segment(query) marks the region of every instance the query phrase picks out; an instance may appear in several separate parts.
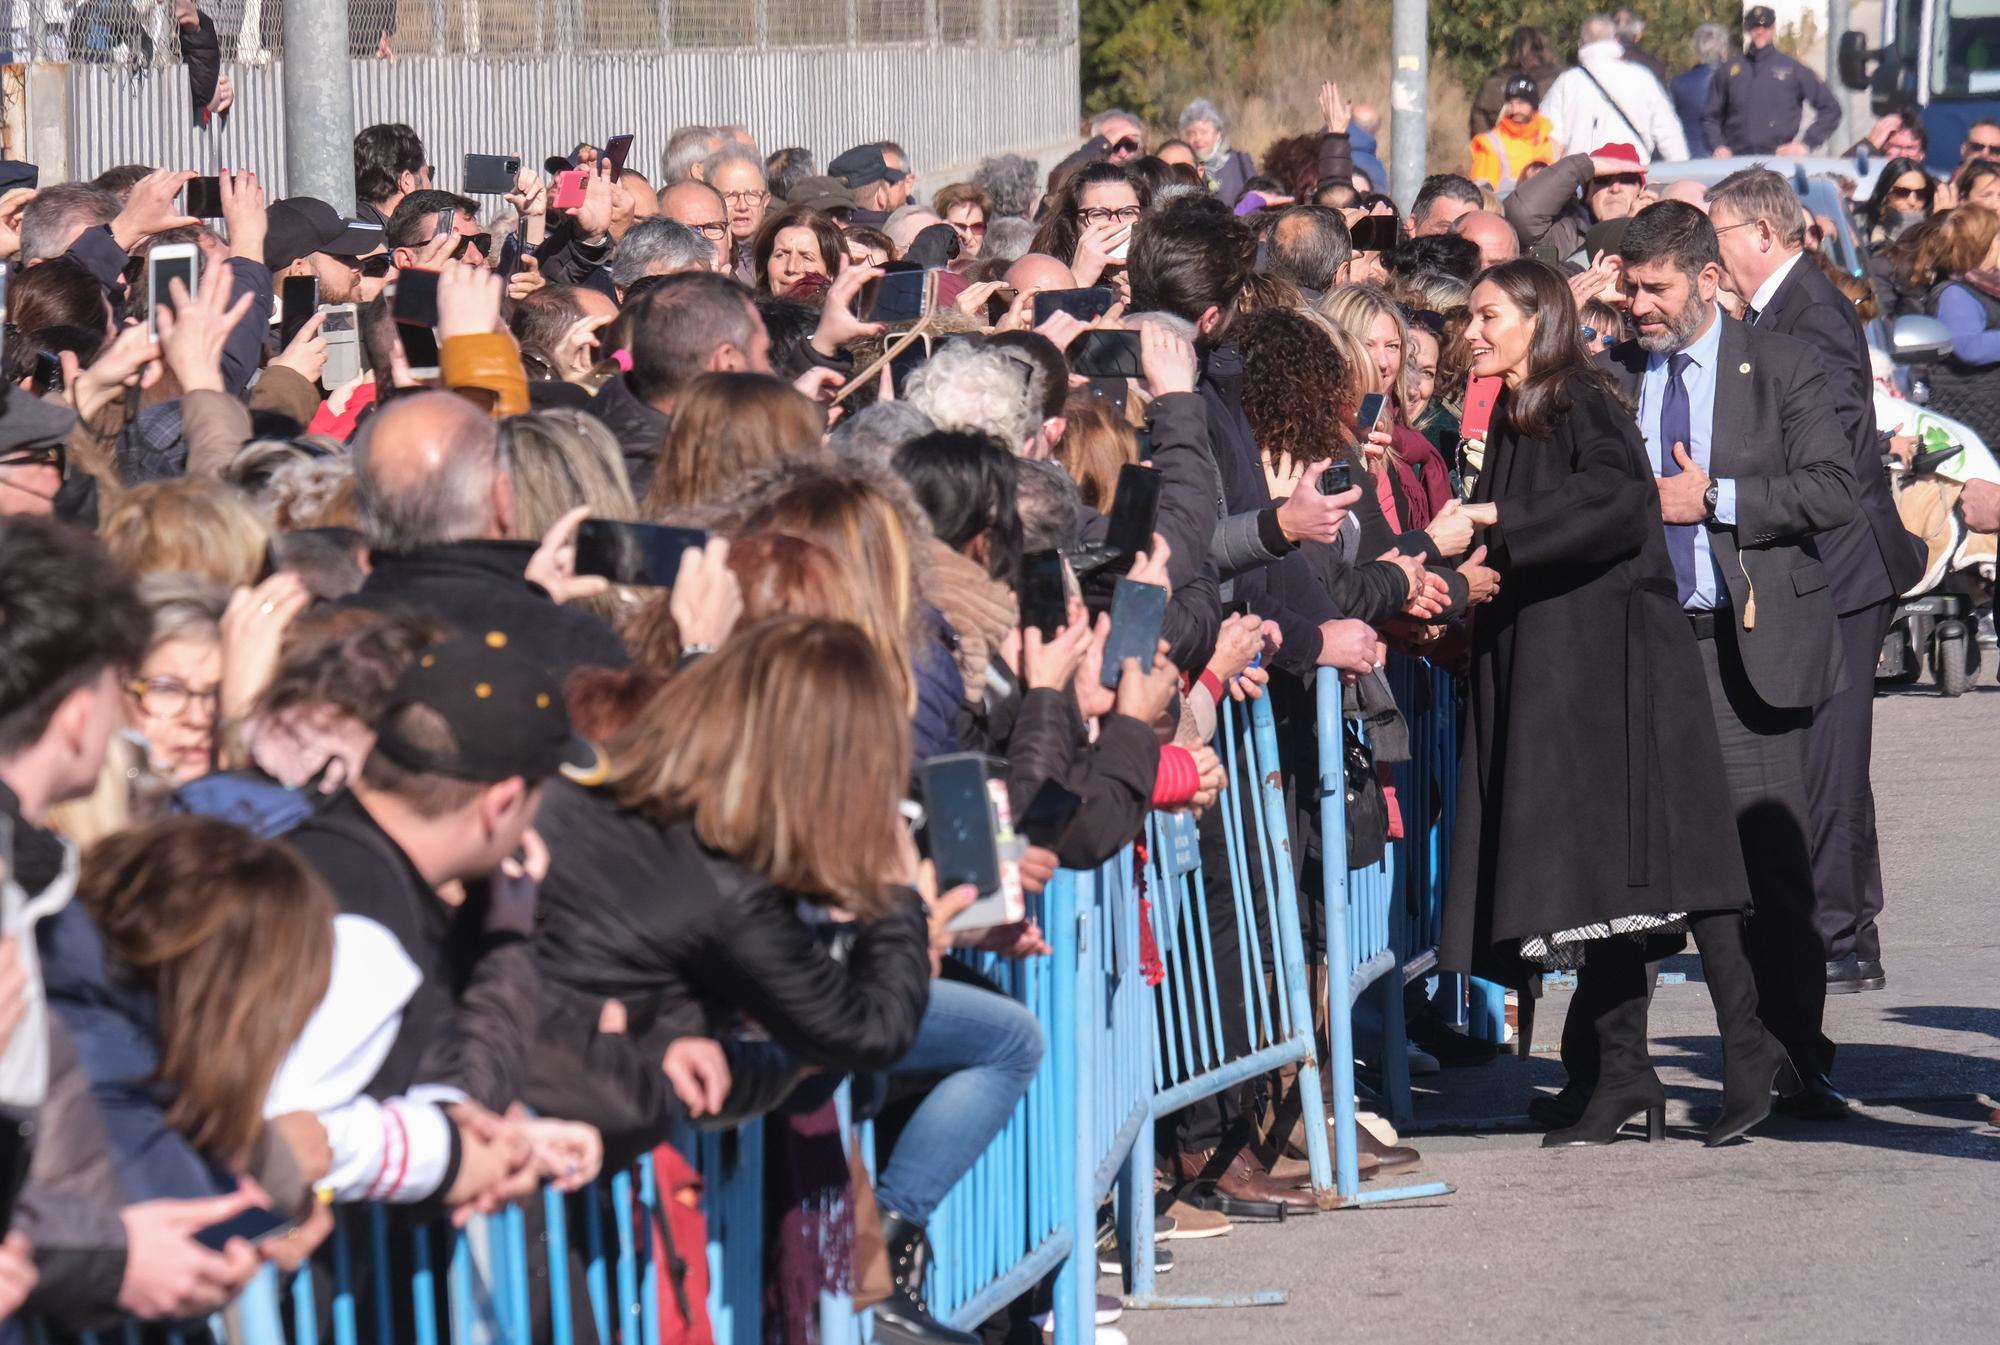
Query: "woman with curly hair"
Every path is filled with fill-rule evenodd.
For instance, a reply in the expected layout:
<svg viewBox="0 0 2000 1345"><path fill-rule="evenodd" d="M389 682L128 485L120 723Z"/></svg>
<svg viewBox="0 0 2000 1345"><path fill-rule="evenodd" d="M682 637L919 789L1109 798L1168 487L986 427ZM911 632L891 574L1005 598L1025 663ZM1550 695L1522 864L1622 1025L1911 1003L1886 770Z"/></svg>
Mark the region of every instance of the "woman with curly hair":
<svg viewBox="0 0 2000 1345"><path fill-rule="evenodd" d="M1124 269L1135 226L1150 203L1151 193L1145 179L1125 166L1101 161L1078 170L1067 178L1049 203L1048 211L1029 251L1052 256L1070 266L1079 287L1095 286L1109 271Z"/></svg>

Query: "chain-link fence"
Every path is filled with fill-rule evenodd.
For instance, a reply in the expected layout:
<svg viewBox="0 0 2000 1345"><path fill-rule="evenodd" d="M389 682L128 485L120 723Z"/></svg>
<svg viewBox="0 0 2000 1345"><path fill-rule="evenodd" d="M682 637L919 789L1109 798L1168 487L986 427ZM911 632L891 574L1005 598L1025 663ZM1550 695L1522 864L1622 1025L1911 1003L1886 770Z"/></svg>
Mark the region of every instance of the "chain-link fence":
<svg viewBox="0 0 2000 1345"><path fill-rule="evenodd" d="M349 52L358 59L410 56L517 56L551 52L643 53L681 49L780 49L926 43L1060 43L1074 39L1075 0L349 0ZM7 61L165 67L178 61L177 30L192 8L188 0L5 0ZM282 0L203 0L201 8L214 23L225 63L256 66L283 57Z"/></svg>

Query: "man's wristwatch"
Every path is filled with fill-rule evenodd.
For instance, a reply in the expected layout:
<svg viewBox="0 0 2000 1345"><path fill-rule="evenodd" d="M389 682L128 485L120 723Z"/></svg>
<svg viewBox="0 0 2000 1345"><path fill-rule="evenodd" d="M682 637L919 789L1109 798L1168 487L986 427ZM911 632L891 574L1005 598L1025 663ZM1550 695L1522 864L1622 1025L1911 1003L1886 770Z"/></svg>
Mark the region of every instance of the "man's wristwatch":
<svg viewBox="0 0 2000 1345"><path fill-rule="evenodd" d="M1719 484L1712 480L1704 492L1705 521L1712 522L1716 520L1719 497Z"/></svg>

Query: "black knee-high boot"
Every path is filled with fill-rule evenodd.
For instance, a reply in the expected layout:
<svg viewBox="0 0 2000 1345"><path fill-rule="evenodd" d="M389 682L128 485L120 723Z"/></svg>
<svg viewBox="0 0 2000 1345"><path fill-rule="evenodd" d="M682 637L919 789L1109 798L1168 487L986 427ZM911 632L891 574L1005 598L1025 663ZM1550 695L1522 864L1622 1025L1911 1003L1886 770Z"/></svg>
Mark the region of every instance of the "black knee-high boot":
<svg viewBox="0 0 2000 1345"><path fill-rule="evenodd" d="M1587 1105L1575 1125L1546 1134L1543 1147L1609 1144L1628 1120L1642 1112L1647 1116L1649 1141L1664 1138L1664 1089L1650 1062L1647 1039L1648 989L1643 945L1629 938L1618 937L1590 944L1584 969L1596 984L1591 1003L1598 1073Z"/></svg>
<svg viewBox="0 0 2000 1345"><path fill-rule="evenodd" d="M1743 918L1739 911L1692 913L1689 923L1713 1002L1724 1055L1724 1092L1722 1113L1708 1133L1705 1143L1712 1148L1741 1136L1768 1117L1773 1108L1773 1089L1789 1094L1800 1089L1800 1079L1782 1044L1765 1028L1758 1015L1758 999L1753 969L1748 955Z"/></svg>
<svg viewBox="0 0 2000 1345"><path fill-rule="evenodd" d="M1577 980L1560 1036L1560 1058L1568 1078L1557 1095L1538 1094L1529 1102L1528 1115L1533 1121L1549 1130L1572 1127L1581 1119L1596 1084L1599 1071L1596 1020L1603 1007L1603 974L1592 960L1577 970Z"/></svg>

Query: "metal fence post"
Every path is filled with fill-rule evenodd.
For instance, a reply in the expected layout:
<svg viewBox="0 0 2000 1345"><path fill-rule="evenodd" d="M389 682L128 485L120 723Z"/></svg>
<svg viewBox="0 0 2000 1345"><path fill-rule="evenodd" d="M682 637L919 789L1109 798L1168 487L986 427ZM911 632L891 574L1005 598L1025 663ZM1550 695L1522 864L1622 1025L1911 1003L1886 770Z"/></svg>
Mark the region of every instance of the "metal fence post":
<svg viewBox="0 0 2000 1345"><path fill-rule="evenodd" d="M285 105L284 112L286 189L288 195L318 197L343 214L351 214L354 208L353 138L355 134L351 63L348 52L347 6L339 0L287 0L283 12Z"/></svg>
<svg viewBox="0 0 2000 1345"><path fill-rule="evenodd" d="M1392 0L1392 47L1394 63L1391 92L1391 194L1405 212L1411 208L1426 172L1428 123L1427 108L1428 64L1428 0Z"/></svg>

